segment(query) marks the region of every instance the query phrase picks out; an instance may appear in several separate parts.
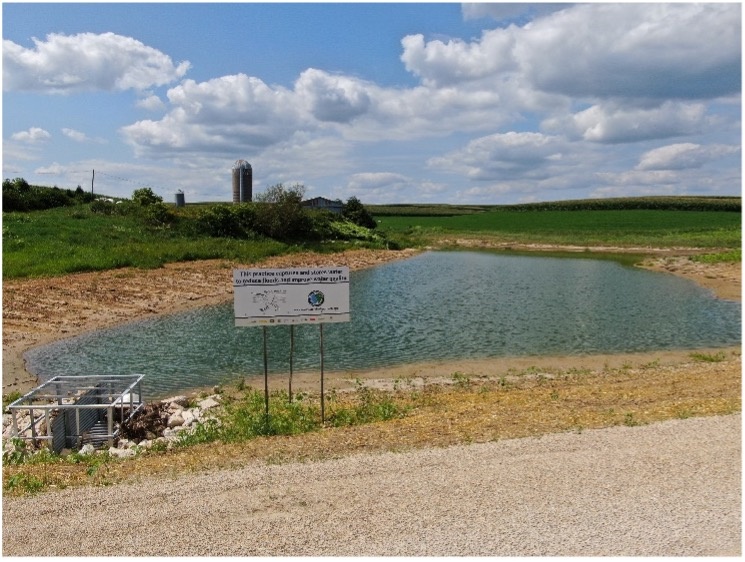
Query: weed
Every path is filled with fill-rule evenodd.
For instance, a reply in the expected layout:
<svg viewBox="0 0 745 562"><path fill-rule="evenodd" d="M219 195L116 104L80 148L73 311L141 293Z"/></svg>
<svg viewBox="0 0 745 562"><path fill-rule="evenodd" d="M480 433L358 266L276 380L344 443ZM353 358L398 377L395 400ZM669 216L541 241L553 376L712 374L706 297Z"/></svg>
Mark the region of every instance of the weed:
<svg viewBox="0 0 745 562"><path fill-rule="evenodd" d="M2 399L3 411L5 411L8 406L13 402L17 400L23 396L21 392L17 391L12 391L3 395Z"/></svg>
<svg viewBox="0 0 745 562"><path fill-rule="evenodd" d="M704 353L694 352L689 354L693 360L703 362L721 362L726 360L726 355L724 352L710 353Z"/></svg>
<svg viewBox="0 0 745 562"><path fill-rule="evenodd" d="M23 472L20 472L8 478L4 485L4 489L14 491L19 490L29 494L34 494L40 491L44 488L44 483L41 479L34 475Z"/></svg>
<svg viewBox="0 0 745 562"><path fill-rule="evenodd" d="M4 463L13 464L22 464L31 456L32 452L25 440L19 437L14 437L4 443L2 457Z"/></svg>
<svg viewBox="0 0 745 562"><path fill-rule="evenodd" d="M640 423L639 421L635 419L634 414L629 412L625 414L624 419L624 425L631 427L637 426L641 424Z"/></svg>
<svg viewBox="0 0 745 562"><path fill-rule="evenodd" d="M454 372L451 377L456 386L460 388L465 388L469 386L471 380L469 376L464 374L460 372Z"/></svg>

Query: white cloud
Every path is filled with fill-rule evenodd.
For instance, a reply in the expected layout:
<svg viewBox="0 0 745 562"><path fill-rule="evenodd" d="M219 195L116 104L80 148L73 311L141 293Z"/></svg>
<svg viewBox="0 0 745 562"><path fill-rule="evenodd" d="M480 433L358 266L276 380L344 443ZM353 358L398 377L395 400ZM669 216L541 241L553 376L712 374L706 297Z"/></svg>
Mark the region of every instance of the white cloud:
<svg viewBox="0 0 745 562"><path fill-rule="evenodd" d="M68 35L51 33L44 41L34 38L34 49L27 49L9 40L3 40L3 91L36 91L50 93L66 93L101 90L112 91L132 89L141 90L170 83L184 76L190 66L190 62L181 62L176 66L167 55L132 38L110 33L97 34L91 33Z"/></svg>
<svg viewBox="0 0 745 562"><path fill-rule="evenodd" d="M647 99L700 99L717 97L739 92L741 71L741 7L737 4L689 4L685 3L643 4L586 4L556 13L525 26L515 50L515 55L528 80L538 89L568 96L603 98Z"/></svg>
<svg viewBox="0 0 745 562"><path fill-rule="evenodd" d="M467 43L460 40L425 42L422 34L404 37L402 59L408 69L429 85L455 84L469 81L490 79L492 87L499 87L506 74L517 73L535 89L552 94L590 99L660 100L671 99L710 99L740 92L741 69L740 6L736 4L692 4L676 3L654 4L593 4L576 5L540 18L519 28L515 26L483 32L482 38Z"/></svg>
<svg viewBox="0 0 745 562"><path fill-rule="evenodd" d="M678 143L657 148L649 151L642 155L635 170L646 171L678 170L700 168L711 161L739 152L740 147L721 145L703 146L693 143Z"/></svg>
<svg viewBox="0 0 745 562"><path fill-rule="evenodd" d="M143 97L137 100L136 105L138 107L150 111L157 111L165 109L165 105L161 99L157 95L147 92L145 97Z"/></svg>
<svg viewBox="0 0 745 562"><path fill-rule="evenodd" d="M430 166L447 170L462 174L470 179L482 181L521 179L527 178L536 179L546 179L558 165L564 165L561 161L567 159L567 144L562 138L529 132L510 132L491 135L470 141L464 148L439 157L433 158L428 162Z"/></svg>
<svg viewBox="0 0 745 562"><path fill-rule="evenodd" d="M16 141L33 144L49 140L51 138L51 134L47 131L38 127L32 127L25 131L16 132L11 135L11 139Z"/></svg>
<svg viewBox="0 0 745 562"><path fill-rule="evenodd" d="M90 139L83 133L79 131L72 129L67 128L63 128L62 133L67 137L77 142L85 142Z"/></svg>
<svg viewBox="0 0 745 562"><path fill-rule="evenodd" d="M400 58L409 71L422 78L424 84L432 86L452 84L481 78L516 69L516 65L512 53L515 43L516 29L512 27L507 30L498 29L484 32L480 41L467 43L459 39L453 39L445 43L439 40L435 40L425 43L423 35L419 34L406 36L402 39L403 53Z"/></svg>
<svg viewBox="0 0 745 562"><path fill-rule="evenodd" d="M292 92L280 87L270 87L257 78L241 74L225 76L199 83L189 79L168 91L167 96L173 109L159 121L143 120L122 128L121 132L127 142L134 146L137 154L151 156L211 152L233 152L237 149L252 153L289 139L298 131L313 127L313 123L298 106Z"/></svg>
<svg viewBox="0 0 745 562"><path fill-rule="evenodd" d="M568 136L594 142L609 143L634 142L651 139L685 135L701 132L705 125L705 105L698 103L685 103L674 101L668 101L657 107L642 108L611 103L595 105L575 114L545 120L542 125L545 130L555 133L562 133Z"/></svg>
<svg viewBox="0 0 745 562"><path fill-rule="evenodd" d="M295 84L295 94L305 102L308 109L313 116L320 121L328 121L342 123L348 122L368 111L371 104L371 98L368 92L370 85L356 79L339 75L333 75L320 70L308 69L301 74Z"/></svg>

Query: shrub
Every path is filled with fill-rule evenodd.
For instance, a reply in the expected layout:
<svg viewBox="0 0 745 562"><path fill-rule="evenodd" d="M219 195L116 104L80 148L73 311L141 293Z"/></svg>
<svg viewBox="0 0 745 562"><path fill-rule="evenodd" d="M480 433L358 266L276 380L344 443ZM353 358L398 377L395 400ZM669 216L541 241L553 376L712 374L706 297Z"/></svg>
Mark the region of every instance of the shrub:
<svg viewBox="0 0 745 562"><path fill-rule="evenodd" d="M151 188L140 188L133 192L132 200L141 206L146 206L155 204L163 201L162 197L159 196L154 193Z"/></svg>
<svg viewBox="0 0 745 562"><path fill-rule="evenodd" d="M355 197L350 197L344 207L341 215L346 219L357 225L372 229L376 228L377 224L372 216L360 201L360 200Z"/></svg>
<svg viewBox="0 0 745 562"><path fill-rule="evenodd" d="M200 211L195 220L197 231L210 237L244 238L251 235L256 221L256 212L252 204L231 205L217 204L206 208Z"/></svg>
<svg viewBox="0 0 745 562"><path fill-rule="evenodd" d="M113 214L115 207L114 203L105 199L96 199L91 203L90 208L93 213L105 215L109 215Z"/></svg>
<svg viewBox="0 0 745 562"><path fill-rule="evenodd" d="M310 214L301 204L305 188L298 184L286 189L281 183L269 188L262 194L257 195L256 216L256 228L259 233L272 238L283 241L303 239L317 239L318 235L314 230L314 224Z"/></svg>
<svg viewBox="0 0 745 562"><path fill-rule="evenodd" d="M175 222L176 216L164 202L155 202L145 207L144 212L144 220L146 225L156 227L162 227L167 226Z"/></svg>

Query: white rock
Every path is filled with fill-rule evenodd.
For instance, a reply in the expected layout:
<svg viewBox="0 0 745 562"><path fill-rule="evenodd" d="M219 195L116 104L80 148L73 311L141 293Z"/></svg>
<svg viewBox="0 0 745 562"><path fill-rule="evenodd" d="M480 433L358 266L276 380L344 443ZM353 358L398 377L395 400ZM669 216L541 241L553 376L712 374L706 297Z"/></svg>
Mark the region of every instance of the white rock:
<svg viewBox="0 0 745 562"><path fill-rule="evenodd" d="M119 449L112 446L109 450L109 454L114 457L121 458L125 458L132 457L136 455L136 451L133 449Z"/></svg>
<svg viewBox="0 0 745 562"><path fill-rule="evenodd" d="M161 404L176 404L182 407L186 406L188 400L186 396L180 395L161 400Z"/></svg>
<svg viewBox="0 0 745 562"><path fill-rule="evenodd" d="M193 409L183 410L181 414L183 419L183 426L190 426L193 422L197 420L197 410Z"/></svg>
<svg viewBox="0 0 745 562"><path fill-rule="evenodd" d="M219 405L219 402L212 397L209 397L199 402L199 408L202 410L206 410L210 409Z"/></svg>
<svg viewBox="0 0 745 562"><path fill-rule="evenodd" d="M168 427L172 429L176 427L184 425L184 418L181 414L181 412L176 412L170 416L167 423Z"/></svg>
<svg viewBox="0 0 745 562"><path fill-rule="evenodd" d="M171 428L167 428L162 431L164 432L163 433L162 438L166 441L170 441L176 438L177 436L176 432L172 429Z"/></svg>
<svg viewBox="0 0 745 562"><path fill-rule="evenodd" d="M88 443L81 447L79 454L83 455L87 455L94 454L96 450L94 446L92 444Z"/></svg>

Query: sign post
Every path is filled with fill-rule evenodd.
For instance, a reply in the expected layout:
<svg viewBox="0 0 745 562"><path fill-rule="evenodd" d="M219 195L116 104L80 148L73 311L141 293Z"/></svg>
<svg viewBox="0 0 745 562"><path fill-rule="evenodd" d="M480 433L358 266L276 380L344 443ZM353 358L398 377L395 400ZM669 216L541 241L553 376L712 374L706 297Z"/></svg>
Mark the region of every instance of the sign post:
<svg viewBox="0 0 745 562"><path fill-rule="evenodd" d="M304 323L318 323L320 328L321 374L321 420L325 423L324 388L323 324L330 322L348 322L350 318L349 295L349 267L328 267L323 268L269 269L235 269L233 273L235 327L262 326L264 331L265 400L267 420L269 415L268 366L266 342L266 327L274 325L290 325L291 348L290 353L290 402L292 399L292 355L294 351L294 325Z"/></svg>

